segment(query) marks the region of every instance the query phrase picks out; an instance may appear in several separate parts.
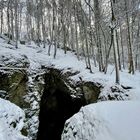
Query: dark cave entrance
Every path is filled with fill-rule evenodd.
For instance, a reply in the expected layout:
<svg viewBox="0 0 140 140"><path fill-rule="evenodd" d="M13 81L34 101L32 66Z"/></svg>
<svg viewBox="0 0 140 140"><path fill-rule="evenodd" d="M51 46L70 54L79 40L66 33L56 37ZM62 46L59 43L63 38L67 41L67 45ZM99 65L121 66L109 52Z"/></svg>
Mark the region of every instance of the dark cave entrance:
<svg viewBox="0 0 140 140"><path fill-rule="evenodd" d="M81 106L85 105L85 103L83 99L81 98L73 98L69 92L70 92L68 88L60 75L61 74L53 70L53 72L51 72L48 74L46 74L45 83L46 83L45 86L44 92L41 100L39 118L39 124L37 140L61 140L61 136L64 126L65 121L73 115L78 112Z"/></svg>

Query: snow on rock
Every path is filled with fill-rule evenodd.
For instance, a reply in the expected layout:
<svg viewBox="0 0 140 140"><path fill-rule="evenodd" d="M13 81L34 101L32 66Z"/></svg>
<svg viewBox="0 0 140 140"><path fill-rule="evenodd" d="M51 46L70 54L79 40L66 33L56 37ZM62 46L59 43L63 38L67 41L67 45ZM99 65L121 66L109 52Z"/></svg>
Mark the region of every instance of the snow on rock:
<svg viewBox="0 0 140 140"><path fill-rule="evenodd" d="M102 101L115 100L130 100L131 97L130 96L128 91L130 90L125 89L120 85L114 85L114 83L110 84L112 83L108 84L102 89L100 94L98 98L98 102Z"/></svg>
<svg viewBox="0 0 140 140"><path fill-rule="evenodd" d="M136 101L110 101L106 102L102 102L94 104L89 105L82 108L81 108L80 112L76 114L66 122L62 136L62 140L139 140L140 138L140 132L139 134L140 128L140 102Z"/></svg>
<svg viewBox="0 0 140 140"><path fill-rule="evenodd" d="M17 106L8 101L4 100L0 98L0 140L29 140L26 137L22 136L20 132L22 129L24 125L24 119L25 115L23 111Z"/></svg>
<svg viewBox="0 0 140 140"><path fill-rule="evenodd" d="M1 69L8 69L8 67L13 68L13 67L20 68L18 67L22 68L27 67L29 64L28 60L26 56L26 55L18 53L16 53L16 51L12 49L8 48L7 49L5 45L7 44L3 44L4 46L2 47L1 45L0 50L0 63Z"/></svg>

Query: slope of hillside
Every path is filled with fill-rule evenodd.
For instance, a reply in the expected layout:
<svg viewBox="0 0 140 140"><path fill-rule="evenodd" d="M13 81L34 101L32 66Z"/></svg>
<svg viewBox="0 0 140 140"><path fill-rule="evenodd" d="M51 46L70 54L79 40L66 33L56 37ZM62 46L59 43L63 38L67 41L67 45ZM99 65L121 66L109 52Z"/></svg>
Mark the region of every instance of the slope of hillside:
<svg viewBox="0 0 140 140"><path fill-rule="evenodd" d="M98 68L92 65L93 73L88 70L82 57L81 57L79 62L75 55L69 51L66 55L62 49L58 49L56 59L53 58L54 48L51 48L51 54L52 55L48 56L48 48L38 47L33 43L29 45L19 45L19 49L15 49L15 46L6 43L6 41L0 38L0 72L5 73L9 71L14 69L25 70L30 74L37 73L35 74L43 73L46 67L51 67L59 69L63 72L76 72L76 74L69 77L75 82L82 80L85 81L89 81L99 83L103 86L100 96L103 97L107 97L111 95L111 94L115 94L115 96L119 96L118 100L133 100L133 102L123 101L125 102L112 102L108 101L104 103L98 103L94 105L88 106L82 109L79 114L68 120L69 126L68 124L63 133L68 132L62 136L64 140L68 138L74 139L75 137L79 138L83 137L83 133L89 133L82 139L87 140L85 139L91 140L92 137L91 132L94 136L95 140L103 140L106 136L105 140L120 140L124 139L128 140L129 136L132 140L131 134L136 140L138 136L137 130L139 129L138 125L140 121L137 116L139 116L140 112L138 111L140 98L140 86L140 73L137 71L135 75L131 75L126 71L124 70L120 72L121 81L121 85L116 85L114 81L115 75L114 66L109 66L108 73L106 74L98 72ZM12 127L8 128L12 122L7 123L4 115L0 115L0 140L22 140L27 138L22 137L19 132L21 128L21 123L23 126L23 119L19 120L19 116L16 112L22 113L14 108L10 108L9 102L0 99L0 108L4 110L1 112L7 112L7 114L12 114L9 116L13 116L14 122L16 118L20 125L14 128ZM130 129L123 137L123 133L122 129L126 129L130 120L135 120L129 125L137 128L133 132L129 133L133 129ZM101 124L101 127L96 127L96 120L97 118L97 123ZM3 101L7 106L5 109L3 106ZM77 123L77 127L73 126L73 123ZM92 132L97 129L96 135ZM71 127L75 130L71 133ZM103 130L103 134L97 133ZM31 82L31 77L29 77L29 82ZM83 127L84 124L84 128L79 131L79 129ZM128 87L132 87L129 89L124 89ZM15 110L15 112L11 112L10 110ZM83 113L87 115L83 117ZM118 115L122 113L122 117ZM107 126L103 124L107 122ZM102 100L108 100L106 98ZM135 114L130 116L129 114ZM81 121L76 121L79 119ZM24 116L23 114L20 116ZM114 130L118 129L118 131ZM94 63L91 61L92 64ZM127 137L124 136L128 135Z"/></svg>

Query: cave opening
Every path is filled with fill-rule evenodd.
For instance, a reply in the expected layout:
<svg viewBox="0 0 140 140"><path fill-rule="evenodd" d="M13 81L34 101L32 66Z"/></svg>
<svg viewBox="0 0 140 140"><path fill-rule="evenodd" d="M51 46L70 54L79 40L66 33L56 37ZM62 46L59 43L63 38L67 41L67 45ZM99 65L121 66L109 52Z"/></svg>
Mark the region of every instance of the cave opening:
<svg viewBox="0 0 140 140"><path fill-rule="evenodd" d="M68 88L69 87L66 87L65 83L60 75L58 77L58 73L56 73L56 76L54 73L50 73L46 75L45 82L45 87L44 92L41 99L40 109L39 118L39 126L38 131L37 140L61 140L61 135L63 131L64 125L66 120L70 118L73 115L78 112L81 107L81 106L85 105L85 100L84 102L83 98L73 98L69 92L70 92Z"/></svg>

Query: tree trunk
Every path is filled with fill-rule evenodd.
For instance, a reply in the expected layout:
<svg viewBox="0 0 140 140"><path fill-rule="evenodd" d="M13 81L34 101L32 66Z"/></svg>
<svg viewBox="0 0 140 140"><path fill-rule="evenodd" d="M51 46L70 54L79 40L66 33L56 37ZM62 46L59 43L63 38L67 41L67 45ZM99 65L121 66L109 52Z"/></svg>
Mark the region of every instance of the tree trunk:
<svg viewBox="0 0 140 140"><path fill-rule="evenodd" d="M120 35L121 47L122 53L121 51L122 57L122 61L123 69L125 69L125 62L124 49L123 41L122 32L122 28L120 24Z"/></svg>
<svg viewBox="0 0 140 140"><path fill-rule="evenodd" d="M116 26L115 28L116 24L116 21L113 6L114 8L115 1L113 0L111 0L111 8L112 16L112 20L111 31L112 29L111 34L112 32L111 37L113 39L112 43L113 42L114 57L115 66L116 74L116 83L119 84L120 83L119 68L118 63L117 48L116 35L115 30Z"/></svg>
<svg viewBox="0 0 140 140"><path fill-rule="evenodd" d="M129 73L135 74L133 73L135 73L134 68L133 55L133 54L132 50L133 52L132 47L131 37L130 30L130 26L128 13L127 2L126 0L125 1L125 5L126 15L126 19L127 29L128 43L128 49L129 55L128 53L129 67Z"/></svg>

